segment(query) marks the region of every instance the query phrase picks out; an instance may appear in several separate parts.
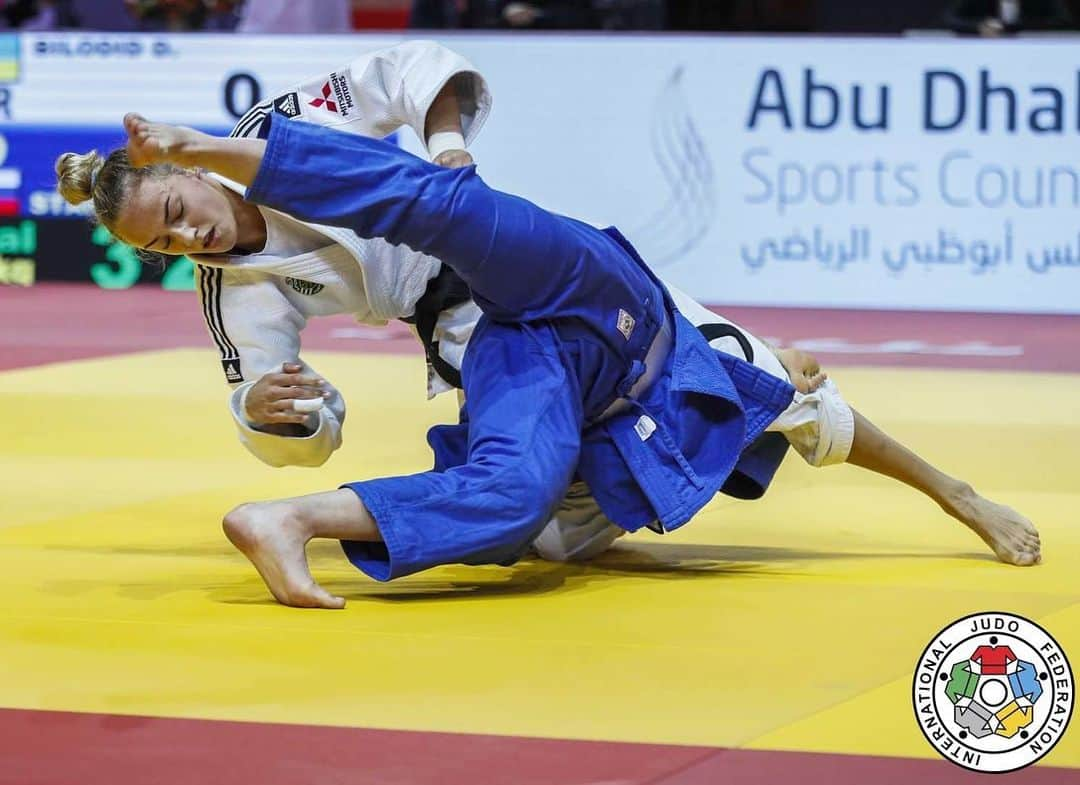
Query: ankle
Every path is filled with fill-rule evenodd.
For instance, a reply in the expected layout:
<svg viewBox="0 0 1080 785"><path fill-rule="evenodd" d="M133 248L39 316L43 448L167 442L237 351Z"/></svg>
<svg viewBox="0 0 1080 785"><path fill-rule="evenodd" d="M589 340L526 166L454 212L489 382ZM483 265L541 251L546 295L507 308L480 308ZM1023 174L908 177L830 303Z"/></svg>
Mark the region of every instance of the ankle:
<svg viewBox="0 0 1080 785"><path fill-rule="evenodd" d="M183 168L198 168L205 155L210 152L207 145L205 135L199 132L184 128L184 133L170 145L169 157L174 164Z"/></svg>
<svg viewBox="0 0 1080 785"><path fill-rule="evenodd" d="M305 544L316 537L314 522L304 515L302 510L286 502L279 502L286 505L284 510L279 511L280 515L279 521L282 528L300 539Z"/></svg>
<svg viewBox="0 0 1080 785"><path fill-rule="evenodd" d="M965 518L970 514L973 502L978 496L972 486L964 481L952 480L938 501L944 510L954 517Z"/></svg>

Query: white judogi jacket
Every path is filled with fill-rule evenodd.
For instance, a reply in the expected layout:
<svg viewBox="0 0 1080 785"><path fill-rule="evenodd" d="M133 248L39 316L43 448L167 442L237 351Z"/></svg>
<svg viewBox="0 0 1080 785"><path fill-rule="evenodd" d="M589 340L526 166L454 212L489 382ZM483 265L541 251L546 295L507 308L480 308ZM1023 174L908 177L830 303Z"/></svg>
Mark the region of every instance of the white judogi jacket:
<svg viewBox="0 0 1080 785"><path fill-rule="evenodd" d="M280 369L284 362L301 362L306 372L315 373L299 356L300 334L309 317L350 313L362 324L379 325L414 314L416 302L442 267L437 259L379 239L364 239L345 229L307 224L326 240L325 247L287 258L267 254L196 256L196 282L209 332L218 348L226 380L234 389L229 405L243 445L267 465L320 466L340 444L346 404L337 389L328 384L331 396L309 422L310 437L278 437L250 426L243 411L246 392L265 373ZM424 141L425 117L435 97L448 82L455 79L466 143L475 138L489 112L492 98L482 77L464 58L435 43L417 41L366 54L342 69L309 80L252 108L236 125L233 136L254 136L272 113L369 136L383 137L407 125ZM481 312L471 301L443 312L435 329L442 357L459 369L465 344ZM429 371L429 396L452 388L436 374ZM300 222L279 212L273 216L286 224ZM227 186L243 194L241 186L220 179Z"/></svg>

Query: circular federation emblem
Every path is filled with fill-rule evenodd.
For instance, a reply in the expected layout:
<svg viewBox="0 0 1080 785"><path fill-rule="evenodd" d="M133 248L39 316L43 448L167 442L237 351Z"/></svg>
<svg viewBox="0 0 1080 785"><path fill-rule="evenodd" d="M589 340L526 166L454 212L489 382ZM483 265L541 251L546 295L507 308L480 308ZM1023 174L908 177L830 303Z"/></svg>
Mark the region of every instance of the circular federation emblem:
<svg viewBox="0 0 1080 785"><path fill-rule="evenodd" d="M1047 754L1065 733L1074 706L1074 679L1066 654L1048 632L1028 619L1010 613L990 612L967 616L949 625L935 636L919 658L913 682L913 702L918 723L926 739L943 757L965 768L982 772L1005 773L1028 766Z"/></svg>

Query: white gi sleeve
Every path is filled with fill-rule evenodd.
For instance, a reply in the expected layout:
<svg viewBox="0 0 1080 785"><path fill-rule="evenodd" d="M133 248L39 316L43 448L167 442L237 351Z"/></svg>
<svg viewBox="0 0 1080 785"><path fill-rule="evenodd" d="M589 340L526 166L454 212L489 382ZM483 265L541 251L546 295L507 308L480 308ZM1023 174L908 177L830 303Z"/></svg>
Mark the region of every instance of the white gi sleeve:
<svg viewBox="0 0 1080 785"><path fill-rule="evenodd" d="M266 373L280 370L285 362L302 364L304 374L318 374L299 357L301 332L307 320L286 297L276 277L255 272L197 265L196 283L209 333L220 353L222 370L233 391L229 403L241 443L256 457L271 466L321 466L341 444L341 430L345 415L345 402L339 391L327 382L326 388L330 395L320 410L308 416L308 436L292 437L263 432L247 420L244 405L248 390Z"/></svg>
<svg viewBox="0 0 1080 785"><path fill-rule="evenodd" d="M238 123L234 135L249 135L255 126L252 121L260 111L264 118L270 111L365 136L384 137L404 126L410 126L426 146L425 125L427 114L435 98L447 83L453 80L459 102L462 130L467 144L475 138L490 111L491 96L485 80L465 58L433 41L412 41L366 54L341 69L306 80L294 89L256 107Z"/></svg>

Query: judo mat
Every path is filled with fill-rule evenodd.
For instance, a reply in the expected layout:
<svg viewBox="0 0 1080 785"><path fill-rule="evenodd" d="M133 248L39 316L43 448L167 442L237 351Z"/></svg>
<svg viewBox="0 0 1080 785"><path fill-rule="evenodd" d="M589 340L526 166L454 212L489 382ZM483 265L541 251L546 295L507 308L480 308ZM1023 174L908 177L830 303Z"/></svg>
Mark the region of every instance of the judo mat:
<svg viewBox="0 0 1080 785"><path fill-rule="evenodd" d="M790 453L766 499L751 503L718 497L689 525L670 535L636 534L590 565L562 565L527 559L510 568L449 566L386 585L369 581L349 565L334 542L316 542L309 549L314 576L349 603L343 612L293 610L274 604L253 568L224 540L220 517L238 502L324 490L347 480L428 469L425 429L456 414L450 395L427 403L421 355L401 327L382 332L335 319L313 324L304 355L345 394L349 407L344 447L321 469L270 469L242 450L226 409L227 390L191 293L99 292L74 285L0 291L0 394L8 420L1 443L0 598L0 783L7 785L228 782L483 785L706 785L712 783L962 783L986 780L941 759L919 732L912 706L912 676L922 648L946 625L972 612L1008 610L1040 623L1080 661L1080 318L725 310L758 334L814 348L855 407L931 461L1030 517L1043 535L1044 564L1029 569L1001 565L977 538L911 489L848 466L812 470ZM1007 783L1080 783L1080 733L1076 720L1055 748L1034 766L1005 776Z"/></svg>

